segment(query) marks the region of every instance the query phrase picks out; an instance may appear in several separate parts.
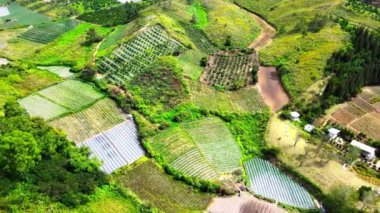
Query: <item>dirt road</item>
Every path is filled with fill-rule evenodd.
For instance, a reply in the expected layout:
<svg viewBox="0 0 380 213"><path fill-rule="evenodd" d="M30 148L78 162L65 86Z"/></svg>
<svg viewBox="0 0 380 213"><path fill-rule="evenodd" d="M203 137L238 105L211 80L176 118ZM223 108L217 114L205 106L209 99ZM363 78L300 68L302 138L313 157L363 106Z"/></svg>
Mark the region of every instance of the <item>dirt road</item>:
<svg viewBox="0 0 380 213"><path fill-rule="evenodd" d="M252 48L258 51L259 51L272 43L272 40L276 33L276 29L260 17L255 14L251 13L250 13L253 19L258 23L262 30L261 34L257 37L255 41L252 42L249 46L249 48Z"/></svg>

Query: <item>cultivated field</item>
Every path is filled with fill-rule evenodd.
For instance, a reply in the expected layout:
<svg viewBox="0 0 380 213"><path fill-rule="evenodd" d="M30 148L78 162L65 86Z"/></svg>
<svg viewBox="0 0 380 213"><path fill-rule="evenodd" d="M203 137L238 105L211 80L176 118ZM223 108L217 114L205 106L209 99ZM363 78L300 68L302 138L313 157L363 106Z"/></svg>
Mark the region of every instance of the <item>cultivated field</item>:
<svg viewBox="0 0 380 213"><path fill-rule="evenodd" d="M15 2L11 2L8 6L8 9L10 14L8 16L4 16L0 18L1 19L0 24L0 29L11 28L30 25L35 25L45 23L51 23L51 19L48 17L34 12L28 9L21 6Z"/></svg>
<svg viewBox="0 0 380 213"><path fill-rule="evenodd" d="M375 87L365 87L361 93L357 97L352 99L351 101L344 104L333 112L329 120L351 130L356 133L364 133L369 137L375 140L380 140L380 87L379 86Z"/></svg>
<svg viewBox="0 0 380 213"><path fill-rule="evenodd" d="M208 110L214 110L224 112L247 113L252 113L263 110L267 107L263 99L259 93L256 87L251 86L249 87L240 89L236 91L228 91L224 92L218 91L211 87L207 85L196 82L190 82L191 94L191 100L195 105Z"/></svg>
<svg viewBox="0 0 380 213"><path fill-rule="evenodd" d="M204 179L214 179L218 177L217 173L210 162L206 159L197 146L191 137L185 131L178 127L172 128L161 133L150 139L149 142L153 149L162 156L165 161L171 166L181 172L187 175Z"/></svg>
<svg viewBox="0 0 380 213"><path fill-rule="evenodd" d="M235 170L240 168L240 160L242 156L240 149L226 125L218 118L208 118L201 120L182 124L182 128L188 133L195 142L203 154L210 163L215 167L218 172L232 172Z"/></svg>
<svg viewBox="0 0 380 213"><path fill-rule="evenodd" d="M59 77L64 78L68 78L73 76L75 74L71 72L69 67L57 66L46 66L48 67L41 66L36 67L39 69L46 70L58 75Z"/></svg>
<svg viewBox="0 0 380 213"><path fill-rule="evenodd" d="M38 116L43 118L47 120L57 117L61 115L69 112L69 110L68 109L53 102L40 96L37 94L21 99L19 102L21 106L25 108L28 113L32 116Z"/></svg>
<svg viewBox="0 0 380 213"><path fill-rule="evenodd" d="M235 52L222 52L209 56L208 62L204 72L200 79L202 83L203 82L209 85L214 86L220 86L228 90L240 88L245 86L252 82L252 71L254 67L258 65L258 59L256 53L249 54L245 54L237 51Z"/></svg>
<svg viewBox="0 0 380 213"><path fill-rule="evenodd" d="M212 42L203 31L198 29L187 23L184 22L180 24L184 27L184 28L187 34L192 41L197 47L199 49L203 52L209 54L211 54L217 52L218 50L217 46L212 43Z"/></svg>
<svg viewBox="0 0 380 213"><path fill-rule="evenodd" d="M210 196L193 191L191 188L178 181L176 181L162 171L156 164L149 160L144 161L146 162L141 162L137 165L134 165L132 169L127 171L125 175L119 174L115 175L115 179L120 183L131 189L135 193L137 194L140 199L147 201L157 207L166 212L176 212L201 211L206 209L211 200Z"/></svg>
<svg viewBox="0 0 380 213"><path fill-rule="evenodd" d="M74 112L94 103L99 99L103 97L104 95L98 92L90 85L77 81L73 80L69 80L64 82L40 91L33 95L20 100L20 104L33 116L39 116L47 120L50 120L57 117L69 112ZM47 110L40 110L45 109Z"/></svg>
<svg viewBox="0 0 380 213"><path fill-rule="evenodd" d="M157 57L165 55L170 55L174 52L183 48L181 44L169 36L161 26L157 25L145 29L136 36L131 39L114 50L111 55L103 58L98 64L99 70L107 74L107 79L111 82L118 85L130 80L133 76L149 66Z"/></svg>
<svg viewBox="0 0 380 213"><path fill-rule="evenodd" d="M46 44L52 41L62 34L74 28L78 23L78 21L69 19L71 20L69 20L64 21L38 25L20 35L19 37L32 41L39 43Z"/></svg>
<svg viewBox="0 0 380 213"><path fill-rule="evenodd" d="M295 147L294 144L298 134L298 127L295 126L288 121L283 121L276 117L272 117L268 129L268 138L267 140L270 146L278 147L282 151L279 156L280 160L297 169L301 173L310 179L321 187L323 191L327 192L331 189L338 185L348 185L357 188L361 187L362 185L373 186L357 177L354 173L349 170L344 169L342 164L338 161L332 160L326 165L320 164L320 156L314 157L317 146L307 143L302 137ZM303 157L309 148L311 148L305 160L303 161ZM303 163L300 167L302 161Z"/></svg>
<svg viewBox="0 0 380 213"><path fill-rule="evenodd" d="M123 115L112 100L108 99L103 99L98 101L90 107L70 115L51 121L50 124L55 128L63 130L67 134L67 138L77 143L79 143L93 136L109 129L121 123L125 120L125 115Z"/></svg>
<svg viewBox="0 0 380 213"><path fill-rule="evenodd" d="M254 193L277 201L288 205L295 206L301 208L310 209L315 208L312 198L308 192L299 185L293 181L287 176L274 166L268 161L263 160L259 158L255 158L245 162L244 164L249 180L250 188Z"/></svg>
<svg viewBox="0 0 380 213"><path fill-rule="evenodd" d="M109 174L123 166L131 164L137 160L145 155L145 153L143 149L140 145L137 128L132 118L102 133L83 142L78 146L87 146L91 151L95 157L99 159L102 163L101 168L105 173Z"/></svg>

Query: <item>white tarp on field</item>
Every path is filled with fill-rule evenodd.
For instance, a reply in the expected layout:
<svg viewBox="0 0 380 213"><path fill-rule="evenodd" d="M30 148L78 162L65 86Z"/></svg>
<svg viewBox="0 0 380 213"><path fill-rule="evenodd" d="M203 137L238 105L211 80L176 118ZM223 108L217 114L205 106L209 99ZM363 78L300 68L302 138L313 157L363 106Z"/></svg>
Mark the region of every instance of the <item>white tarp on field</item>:
<svg viewBox="0 0 380 213"><path fill-rule="evenodd" d="M8 16L10 14L8 8L5 6L0 6L0 17Z"/></svg>
<svg viewBox="0 0 380 213"><path fill-rule="evenodd" d="M101 169L108 174L109 174L121 167L132 163L145 155L144 151L140 145L138 138L138 134L136 126L132 118L107 131L100 134L83 142L80 146L85 146L89 147L94 156L103 162Z"/></svg>
<svg viewBox="0 0 380 213"><path fill-rule="evenodd" d="M9 62L10 61L5 58L0 58L0 66L5 65L7 65Z"/></svg>

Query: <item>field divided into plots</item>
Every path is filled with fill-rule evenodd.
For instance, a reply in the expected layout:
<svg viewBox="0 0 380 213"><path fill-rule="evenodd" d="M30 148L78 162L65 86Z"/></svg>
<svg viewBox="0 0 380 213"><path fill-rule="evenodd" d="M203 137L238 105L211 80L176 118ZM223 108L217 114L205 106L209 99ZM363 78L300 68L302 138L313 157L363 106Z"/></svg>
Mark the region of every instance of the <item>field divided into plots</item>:
<svg viewBox="0 0 380 213"><path fill-rule="evenodd" d="M235 170L240 168L240 160L242 156L240 148L234 139L228 128L221 119L217 118L208 118L202 120L181 124L182 128L188 133L197 145L202 153L209 162L215 167L218 172L232 172Z"/></svg>
<svg viewBox="0 0 380 213"><path fill-rule="evenodd" d="M95 157L99 159L102 163L101 169L108 174L126 165L131 164L140 158L144 156L145 152L140 145L137 129L133 119L128 119L128 120L102 133L83 142L80 146L87 146L91 151Z"/></svg>
<svg viewBox="0 0 380 213"><path fill-rule="evenodd" d="M79 143L93 136L109 129L125 121L125 115L119 110L114 102L107 98L98 101L94 104L88 108L67 116L51 121L50 124L55 128L63 130L67 134L67 138L77 143Z"/></svg>
<svg viewBox="0 0 380 213"><path fill-rule="evenodd" d="M376 140L380 140L380 86L373 86L369 87L365 87L359 95L343 105L334 111L329 119L331 122L336 123L356 133L364 133L369 137Z"/></svg>
<svg viewBox="0 0 380 213"><path fill-rule="evenodd" d="M208 62L204 72L201 77L201 81L209 85L214 86L221 86L227 89L235 89L243 87L249 84L252 80L251 73L254 67L258 65L257 57L255 53L249 54L242 53L238 52L234 53L219 53L209 56Z"/></svg>
<svg viewBox="0 0 380 213"><path fill-rule="evenodd" d="M218 177L218 175L216 171L203 155L197 147L195 143L189 135L182 128L177 127L165 131L159 134L152 138L149 142L152 147L155 151L159 153L170 166L187 175L204 179L214 179Z"/></svg>
<svg viewBox="0 0 380 213"><path fill-rule="evenodd" d="M259 158L255 158L245 162L244 164L249 180L250 188L254 193L268 198L273 199L281 203L301 208L310 209L316 208L315 207L313 200L311 196L307 191L284 174L280 170L274 166L268 161L263 160Z"/></svg>
<svg viewBox="0 0 380 213"><path fill-rule="evenodd" d="M50 120L63 115L64 114L77 111L96 102L98 100L104 97L104 95L96 90L90 85L79 81L73 80L69 80L64 82L40 91L32 95L22 99L18 101L27 111L31 116L39 116L47 120Z"/></svg>
<svg viewBox="0 0 380 213"><path fill-rule="evenodd" d="M170 37L161 26L155 25L144 30L137 35L115 49L110 56L103 57L98 64L99 70L106 74L108 80L112 83L119 85L129 80L137 73L148 67L157 57L171 54L184 48L180 43Z"/></svg>
<svg viewBox="0 0 380 213"><path fill-rule="evenodd" d="M64 33L74 28L79 22L73 19L68 20L38 25L23 33L18 37L39 43L46 44L53 40Z"/></svg>
<svg viewBox="0 0 380 213"><path fill-rule="evenodd" d="M191 94L191 100L195 105L208 110L212 110L225 112L246 113L252 113L263 110L267 107L263 99L256 88L257 87L249 87L240 89L236 91L228 91L224 92L218 91L211 87L207 85L196 82L190 82Z"/></svg>
<svg viewBox="0 0 380 213"><path fill-rule="evenodd" d="M37 68L39 69L46 70L55 74L62 78L68 78L73 76L74 74L75 73L70 72L70 67L58 66L38 66Z"/></svg>
<svg viewBox="0 0 380 213"><path fill-rule="evenodd" d="M148 160L146 161L134 166L134 168L129 171L124 175L115 175L115 179L120 183L131 189L139 198L147 201L165 212L190 212L190 210L196 210L201 211L206 209L211 200L211 196L193 191L190 187L183 184L182 182L174 180L152 162Z"/></svg>

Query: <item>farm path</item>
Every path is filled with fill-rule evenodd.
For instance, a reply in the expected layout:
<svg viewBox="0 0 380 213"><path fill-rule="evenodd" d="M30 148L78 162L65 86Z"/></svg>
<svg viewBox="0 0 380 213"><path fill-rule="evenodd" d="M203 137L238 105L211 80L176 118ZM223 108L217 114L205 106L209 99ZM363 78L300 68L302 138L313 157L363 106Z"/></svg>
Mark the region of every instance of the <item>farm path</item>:
<svg viewBox="0 0 380 213"><path fill-rule="evenodd" d="M258 23L262 30L260 35L249 45L249 48L252 48L258 51L259 51L272 43L273 37L275 36L276 32L275 28L263 19L257 15L251 12L250 13L251 15L254 20Z"/></svg>

